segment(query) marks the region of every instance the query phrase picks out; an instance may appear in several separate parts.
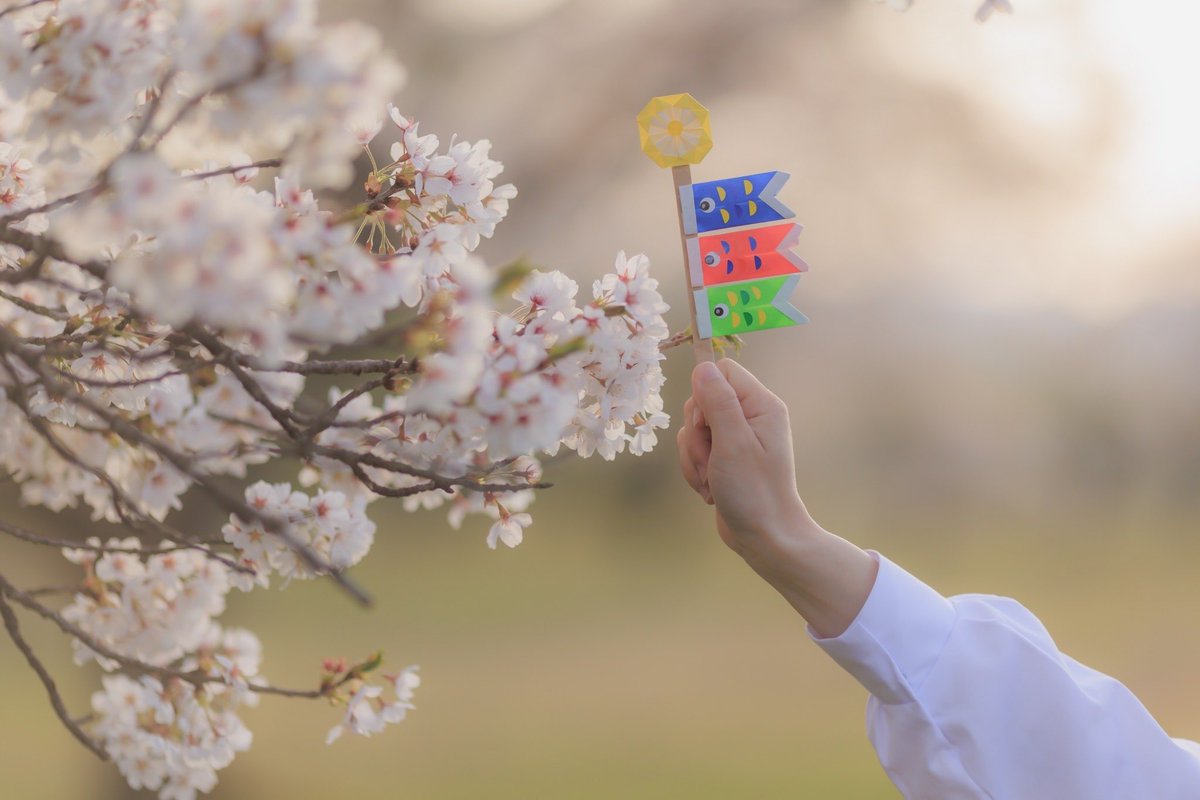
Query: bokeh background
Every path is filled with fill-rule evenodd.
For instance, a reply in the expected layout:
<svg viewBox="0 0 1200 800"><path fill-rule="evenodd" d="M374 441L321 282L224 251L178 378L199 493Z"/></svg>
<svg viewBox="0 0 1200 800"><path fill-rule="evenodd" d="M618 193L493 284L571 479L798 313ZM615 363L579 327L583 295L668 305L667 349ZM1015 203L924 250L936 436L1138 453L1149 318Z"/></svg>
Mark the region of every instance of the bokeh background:
<svg viewBox="0 0 1200 800"><path fill-rule="evenodd" d="M710 108L716 147L695 172L699 180L778 168L793 176L780 195L806 226L799 251L812 267L795 298L812 325L753 336L741 358L790 404L802 495L824 526L885 553L947 594L974 591L1014 595L1040 615L1066 652L1127 682L1173 735L1200 739L1200 254L1200 50L1194 46L1200 7L1171 0L1016 0L1017 14L976 25L973 1L923 0L904 15L865 0L607 0L341 0L323 5L325 17L372 20L407 62L411 82L397 103L429 132L490 140L521 195L483 254L497 263L522 255L590 285L620 249L650 254L679 328L687 324L670 179L639 152L633 117L650 96L689 90ZM319 703L268 699L246 715L256 743L223 774L215 798L896 798L863 735L864 691L808 642L801 620L715 538L709 515L678 478L671 436L649 457L554 464L525 544L515 551L487 551L481 521L453 533L439 514L408 514L377 504L378 544L355 576L377 594L377 608L364 613L323 583L233 598L224 622L250 624L265 640L264 673L279 685L310 685L323 656L361 657L379 646L394 664L420 663L425 681L410 719L381 737L322 743L339 712ZM0 795L18 799L132 797L116 773L79 748L52 716L36 679L7 642L0 649ZM26 631L53 667L73 708L84 710L98 675L70 666L67 642L31 618ZM63 583L74 576L52 554L0 540L0 559L28 585ZM105 532L83 517L16 509L12 487L0 487L5 517L76 536ZM690 355L682 347L667 360L669 409L686 399ZM187 523L212 530L221 520L192 506Z"/></svg>

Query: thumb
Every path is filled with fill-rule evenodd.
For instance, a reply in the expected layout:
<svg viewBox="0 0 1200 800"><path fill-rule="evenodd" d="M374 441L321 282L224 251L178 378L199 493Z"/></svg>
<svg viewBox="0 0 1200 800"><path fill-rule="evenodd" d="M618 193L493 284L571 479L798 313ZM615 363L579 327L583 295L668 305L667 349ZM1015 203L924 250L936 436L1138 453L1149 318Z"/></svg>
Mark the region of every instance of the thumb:
<svg viewBox="0 0 1200 800"><path fill-rule="evenodd" d="M714 446L719 448L742 437L753 436L735 390L715 363L706 361L696 366L692 374L693 396L712 432Z"/></svg>

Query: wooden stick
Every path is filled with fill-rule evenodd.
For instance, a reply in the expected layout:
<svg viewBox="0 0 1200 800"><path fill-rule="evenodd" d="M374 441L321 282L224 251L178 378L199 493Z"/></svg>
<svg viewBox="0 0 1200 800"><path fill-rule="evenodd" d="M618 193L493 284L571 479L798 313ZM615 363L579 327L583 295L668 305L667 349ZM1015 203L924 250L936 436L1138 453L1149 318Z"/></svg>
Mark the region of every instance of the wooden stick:
<svg viewBox="0 0 1200 800"><path fill-rule="evenodd" d="M691 285L691 275L688 262L687 243L688 234L684 233L684 225L680 187L692 184L691 167L687 164L672 167L675 198L679 221L683 271L690 317L693 351L696 363L716 360L711 339L703 339L699 337L694 292L698 288Z"/></svg>

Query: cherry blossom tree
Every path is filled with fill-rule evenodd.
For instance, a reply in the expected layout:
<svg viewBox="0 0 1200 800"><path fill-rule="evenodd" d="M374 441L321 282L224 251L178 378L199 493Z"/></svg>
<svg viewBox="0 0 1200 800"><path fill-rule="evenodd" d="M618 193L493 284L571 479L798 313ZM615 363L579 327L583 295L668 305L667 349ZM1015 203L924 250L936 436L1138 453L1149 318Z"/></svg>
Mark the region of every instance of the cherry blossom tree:
<svg viewBox="0 0 1200 800"><path fill-rule="evenodd" d="M329 579L364 605L370 597L346 572L369 553L376 530L367 508L382 497L409 509L443 507L456 528L469 513L491 519L486 545L521 543L544 457L569 450L581 457L645 453L668 422L660 397L662 349L688 337L667 335L663 302L644 256L624 257L586 291L560 272L488 267L475 253L516 197L486 141L441 141L390 105L405 76L373 30L357 24L317 25L313 0L22 0L0 4L0 467L25 503L56 511L81 506L112 535L65 541L0 519L0 535L59 552L79 570L68 587L24 586L0 567L0 610L6 631L41 681L61 722L89 751L114 763L131 787L183 799L214 788L220 771L252 742L238 711L266 695L334 700L344 708L327 738L376 732L405 718L419 683L416 667L386 669L380 656L323 662L311 688L275 687L260 672L262 648L255 633L221 624L227 595L305 579ZM71 638L76 665L95 664L102 674L88 713L69 710L21 628L38 617ZM229 516L221 529L198 535L180 524L186 504L214 504ZM292 482L251 481L249 470L271 462L291 466ZM322 207L321 191L360 185L358 203ZM310 376L336 376L328 393L307 388Z"/></svg>

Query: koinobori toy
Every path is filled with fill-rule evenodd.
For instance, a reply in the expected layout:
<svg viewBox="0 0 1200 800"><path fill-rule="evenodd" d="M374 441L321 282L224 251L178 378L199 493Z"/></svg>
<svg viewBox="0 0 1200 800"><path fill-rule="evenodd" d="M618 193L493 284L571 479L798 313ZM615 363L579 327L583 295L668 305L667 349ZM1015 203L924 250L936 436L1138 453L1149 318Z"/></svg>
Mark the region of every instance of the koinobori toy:
<svg viewBox="0 0 1200 800"><path fill-rule="evenodd" d="M788 301L807 264L792 252L802 227L794 222L779 222L795 215L775 196L789 177L785 172L774 171L698 183L692 181L690 165L700 162L712 147L708 110L687 93L653 98L637 116L642 149L660 167L671 167L676 191L693 329L693 345L697 359L714 360L711 338L804 323L808 319Z"/></svg>

